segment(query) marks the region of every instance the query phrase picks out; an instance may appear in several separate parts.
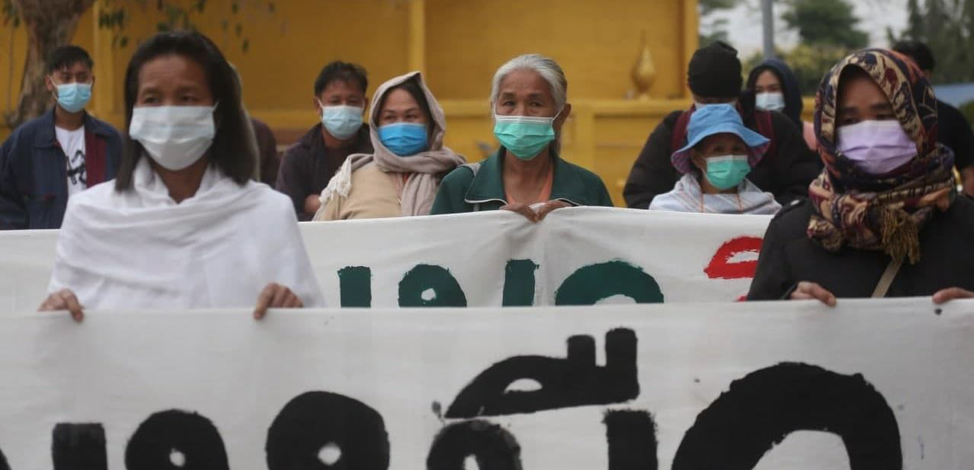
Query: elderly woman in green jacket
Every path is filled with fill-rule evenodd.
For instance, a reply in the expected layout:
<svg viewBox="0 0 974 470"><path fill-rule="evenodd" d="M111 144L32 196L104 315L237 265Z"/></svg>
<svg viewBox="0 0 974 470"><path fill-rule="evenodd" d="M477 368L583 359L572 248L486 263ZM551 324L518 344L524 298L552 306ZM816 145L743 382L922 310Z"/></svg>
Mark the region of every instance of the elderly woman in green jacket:
<svg viewBox="0 0 974 470"><path fill-rule="evenodd" d="M431 211L432 215L502 209L517 212L536 222L555 209L574 206L614 206L605 185L597 175L585 169L562 160L558 154L560 132L571 111L571 106L567 101L567 81L561 67L552 59L534 53L514 58L499 68L493 79L490 100L494 117L494 133L502 146L497 153L479 164L464 165L451 172L442 181Z"/></svg>

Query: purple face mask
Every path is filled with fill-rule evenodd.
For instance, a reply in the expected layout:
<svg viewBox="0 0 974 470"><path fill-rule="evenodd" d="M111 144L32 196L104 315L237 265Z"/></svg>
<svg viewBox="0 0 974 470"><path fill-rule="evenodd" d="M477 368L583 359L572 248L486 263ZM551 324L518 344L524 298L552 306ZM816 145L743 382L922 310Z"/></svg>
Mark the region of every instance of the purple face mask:
<svg viewBox="0 0 974 470"><path fill-rule="evenodd" d="M873 175L881 175L886 174L908 163L917 156L917 149L915 144L901 126L897 120L886 120L880 121L868 120L855 124L838 127L838 150L864 172Z"/></svg>

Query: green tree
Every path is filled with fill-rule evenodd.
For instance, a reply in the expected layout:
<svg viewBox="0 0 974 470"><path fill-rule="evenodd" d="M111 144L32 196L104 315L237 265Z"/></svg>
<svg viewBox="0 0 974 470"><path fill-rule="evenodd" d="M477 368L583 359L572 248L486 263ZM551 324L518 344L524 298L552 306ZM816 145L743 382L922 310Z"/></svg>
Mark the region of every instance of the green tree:
<svg viewBox="0 0 974 470"><path fill-rule="evenodd" d="M836 46L813 46L801 44L788 51L777 50L776 55L788 64L795 74L802 96L813 96L817 93L822 77L835 64L849 53L848 49ZM765 59L762 52L756 52L743 60L743 68L746 79L750 72Z"/></svg>
<svg viewBox="0 0 974 470"><path fill-rule="evenodd" d="M705 46L719 40L720 41L728 42L728 34L726 30L727 20L722 18L713 18L713 14L721 11L725 11L734 8L740 4L743 0L698 0L698 12L700 20L700 27L699 42L700 46Z"/></svg>
<svg viewBox="0 0 974 470"><path fill-rule="evenodd" d="M936 70L933 77L934 84L966 82L974 81L974 0L925 0L922 6L919 0L909 0L907 4L908 14L908 25L898 38L890 30L887 33L891 42L899 39L920 41L926 43L934 53L936 61Z"/></svg>
<svg viewBox="0 0 974 470"><path fill-rule="evenodd" d="M787 0L788 8L781 17L789 29L796 30L803 44L818 46L836 46L851 49L858 49L867 46L869 42L868 34L856 28L860 20L854 15L853 6L846 0Z"/></svg>
<svg viewBox="0 0 974 470"><path fill-rule="evenodd" d="M12 128L40 115L48 109L52 99L44 84L47 54L58 47L69 44L77 29L80 18L98 1L101 7L98 22L99 27L113 32L113 46L125 48L130 41L126 31L127 19L134 14L147 14L153 11L162 18L156 26L157 31L184 30L194 30L196 18L213 13L207 9L208 0L2 0L0 7L4 25L12 31L21 25L27 29L28 49L17 106L5 115L6 124ZM221 3L229 6L229 11L223 12L222 29L232 34L240 43L242 49L245 53L249 46L249 39L246 35L240 13L245 6L274 14L276 2L264 0L233 0ZM8 73L12 75L12 65Z"/></svg>

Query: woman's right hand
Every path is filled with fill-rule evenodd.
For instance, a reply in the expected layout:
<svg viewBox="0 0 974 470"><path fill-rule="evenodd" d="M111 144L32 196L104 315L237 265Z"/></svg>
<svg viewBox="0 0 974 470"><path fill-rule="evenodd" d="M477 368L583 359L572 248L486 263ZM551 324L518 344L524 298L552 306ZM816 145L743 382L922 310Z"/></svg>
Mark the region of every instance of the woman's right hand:
<svg viewBox="0 0 974 470"><path fill-rule="evenodd" d="M535 223L539 221L539 214L527 204L519 203L506 205L501 207L500 210L505 210L517 213L527 218L530 222Z"/></svg>
<svg viewBox="0 0 974 470"><path fill-rule="evenodd" d="M49 295L45 301L39 306L38 311L62 311L67 310L75 321L79 322L83 321L84 316L83 311L83 307L78 300L74 293L69 289L63 289Z"/></svg>
<svg viewBox="0 0 974 470"><path fill-rule="evenodd" d="M517 203L503 206L499 209L515 212L520 214L527 218L531 222L536 223L541 221L551 212L557 209L571 207L570 204L560 200L552 200L543 204L537 205L537 210L531 205L521 203Z"/></svg>
<svg viewBox="0 0 974 470"><path fill-rule="evenodd" d="M836 298L833 294L816 283L803 281L799 282L797 286L790 296L788 300L818 300L830 307L835 307L837 303Z"/></svg>

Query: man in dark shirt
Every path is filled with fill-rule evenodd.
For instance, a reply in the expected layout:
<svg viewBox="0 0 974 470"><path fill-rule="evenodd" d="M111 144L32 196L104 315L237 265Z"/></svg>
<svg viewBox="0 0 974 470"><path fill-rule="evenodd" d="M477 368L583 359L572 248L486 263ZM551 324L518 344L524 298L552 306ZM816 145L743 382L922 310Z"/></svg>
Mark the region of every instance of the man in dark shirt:
<svg viewBox="0 0 974 470"><path fill-rule="evenodd" d="M367 82L366 71L359 65L336 61L324 66L314 84L314 107L321 121L284 153L276 183L276 189L288 195L292 200L299 220L306 221L311 219L320 206L319 195L350 154L373 152L368 125L361 122L365 114Z"/></svg>
<svg viewBox="0 0 974 470"><path fill-rule="evenodd" d="M768 151L748 176L748 180L764 191L772 193L780 204L785 205L796 198L807 197L809 184L821 171L821 162L805 143L801 130L787 117L781 113L756 109L754 92L741 92L743 81L741 72L742 66L735 49L720 41L695 51L688 68L688 84L693 96L694 104L688 111L678 110L667 115L651 134L633 166L623 192L628 207L647 209L655 196L671 191L680 176L671 163L670 156L686 143L686 131L690 115L698 108L713 104L731 104L736 106L746 127L763 135L771 141Z"/></svg>
<svg viewBox="0 0 974 470"><path fill-rule="evenodd" d="M974 197L974 130L963 114L957 108L937 99L939 125L938 130L938 138L939 142L953 151L955 158L955 166L961 175L965 193ZM907 56L913 60L930 80L935 66L935 60L932 52L926 44L916 41L903 41L894 45L893 50Z"/></svg>

